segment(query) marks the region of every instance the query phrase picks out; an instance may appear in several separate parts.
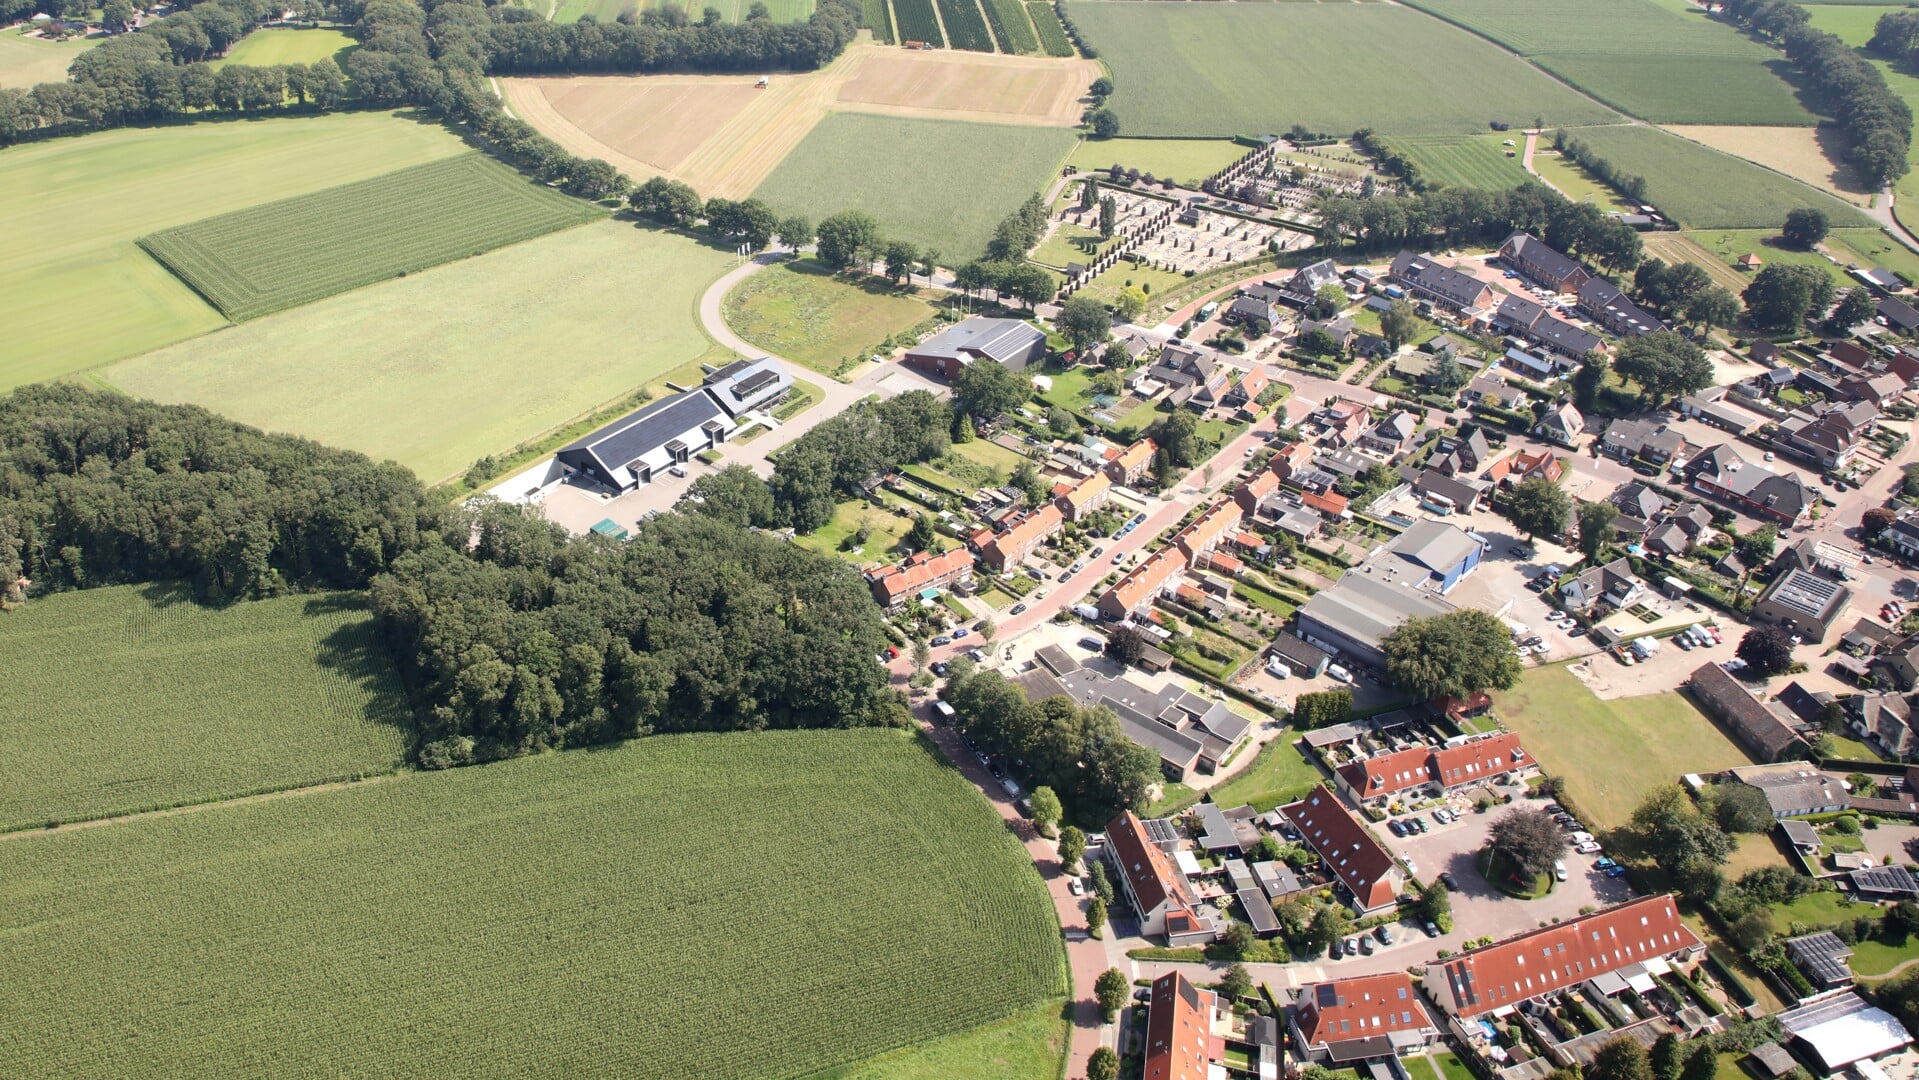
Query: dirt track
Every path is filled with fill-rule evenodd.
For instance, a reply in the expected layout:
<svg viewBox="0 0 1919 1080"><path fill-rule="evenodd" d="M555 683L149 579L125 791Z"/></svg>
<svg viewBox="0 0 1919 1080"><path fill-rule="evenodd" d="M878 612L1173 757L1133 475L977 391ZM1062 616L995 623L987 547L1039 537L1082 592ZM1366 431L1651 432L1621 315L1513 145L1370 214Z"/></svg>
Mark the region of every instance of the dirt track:
<svg viewBox="0 0 1919 1080"><path fill-rule="evenodd" d="M862 38L827 67L813 73L772 75L766 89L752 89L757 76L596 76L504 79L502 83L509 109L574 154L605 159L636 180L664 174L684 180L705 196L740 198L750 194L831 110L967 121L1067 127L1078 124L1083 92L1100 73L1096 62L940 50L910 51L876 45Z"/></svg>

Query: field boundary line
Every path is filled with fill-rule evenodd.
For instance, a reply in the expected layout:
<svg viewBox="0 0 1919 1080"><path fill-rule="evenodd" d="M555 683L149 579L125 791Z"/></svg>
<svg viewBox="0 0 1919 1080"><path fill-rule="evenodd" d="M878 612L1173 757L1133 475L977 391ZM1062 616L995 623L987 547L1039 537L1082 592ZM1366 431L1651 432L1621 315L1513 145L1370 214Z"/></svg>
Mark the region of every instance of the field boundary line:
<svg viewBox="0 0 1919 1080"><path fill-rule="evenodd" d="M1534 70L1569 90L1578 96L1611 112L1630 119L1634 124L1650 124L1643 119L1625 111L1534 62L1532 59L1478 30L1415 4L1405 3L1400 0L1378 0L1383 4L1412 10L1443 24L1453 27L1491 44L1503 52L1516 58ZM1610 125L1579 125L1584 126L1614 126Z"/></svg>
<svg viewBox="0 0 1919 1080"><path fill-rule="evenodd" d="M49 835L133 821L182 815L230 806L243 805L401 779L411 774L412 770L396 769L390 772L370 774L360 777L308 782L235 796L222 796L165 807L129 812L116 812L99 816L60 822L53 826L24 825L0 833L0 843L30 836Z"/></svg>

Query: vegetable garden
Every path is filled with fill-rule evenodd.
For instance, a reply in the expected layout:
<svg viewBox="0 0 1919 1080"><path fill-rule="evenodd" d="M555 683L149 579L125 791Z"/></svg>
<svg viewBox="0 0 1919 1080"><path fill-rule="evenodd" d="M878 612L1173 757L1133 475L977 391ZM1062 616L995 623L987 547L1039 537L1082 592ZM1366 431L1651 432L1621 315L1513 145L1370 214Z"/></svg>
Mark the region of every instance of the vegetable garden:
<svg viewBox="0 0 1919 1080"><path fill-rule="evenodd" d="M5 933L0 933L0 1009L8 1018L8 1064L20 1075L258 1076L263 1074L424 1075L452 1070L466 1077L668 1076L682 1079L804 1076L1013 1016L1065 990L1060 930L1044 886L1022 849L969 783L902 732L870 730L653 737L601 752L572 751L112 826L23 836L0 846Z"/></svg>
<svg viewBox="0 0 1919 1080"><path fill-rule="evenodd" d="M987 18L991 25L1002 52L1032 55L1040 52L1040 46L1021 0L982 0Z"/></svg>
<svg viewBox="0 0 1919 1080"><path fill-rule="evenodd" d="M995 52L993 41L980 10L977 0L937 0L940 15L949 37L952 47L968 51Z"/></svg>
<svg viewBox="0 0 1919 1080"><path fill-rule="evenodd" d="M894 4L898 35L902 42L915 41L942 48L945 44L931 0L895 0Z"/></svg>
<svg viewBox="0 0 1919 1080"><path fill-rule="evenodd" d="M214 608L200 607L162 586L127 586L45 596L0 617L0 667L7 671L10 692L0 704L0 739L8 748L8 782L0 787L0 829L16 829L290 787L392 769L402 757L400 725L406 705L390 662L376 644L370 617L359 602L344 596L294 596Z"/></svg>
<svg viewBox="0 0 1919 1080"><path fill-rule="evenodd" d="M1026 7L1039 38L1047 55L1057 57L1072 57L1076 55L1076 51L1051 3L1041 0L1027 0Z"/></svg>
<svg viewBox="0 0 1919 1080"><path fill-rule="evenodd" d="M493 158L473 153L219 216L145 236L138 244L233 321L247 320L544 234L605 215L601 208L531 181Z"/></svg>

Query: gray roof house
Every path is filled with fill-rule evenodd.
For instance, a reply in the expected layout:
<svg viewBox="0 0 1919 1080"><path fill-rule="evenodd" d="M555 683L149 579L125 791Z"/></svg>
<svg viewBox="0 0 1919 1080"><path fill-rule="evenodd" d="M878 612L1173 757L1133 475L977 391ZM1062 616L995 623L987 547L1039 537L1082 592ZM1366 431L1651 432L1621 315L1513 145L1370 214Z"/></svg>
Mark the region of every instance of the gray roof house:
<svg viewBox="0 0 1919 1080"><path fill-rule="evenodd" d="M1472 276L1439 264L1429 256L1402 250L1391 265L1390 277L1415 295L1454 310L1470 310L1484 308L1492 302L1493 291L1487 284Z"/></svg>
<svg viewBox="0 0 1919 1080"><path fill-rule="evenodd" d="M1047 337L1039 328L1020 320L973 316L908 349L902 359L904 363L950 379L966 366L980 359L994 360L1013 371L1022 371L1044 357Z"/></svg>
<svg viewBox="0 0 1919 1080"><path fill-rule="evenodd" d="M1645 585L1632 571L1630 561L1623 557L1606 564L1588 568L1561 587L1562 598L1569 608L1587 612L1602 601L1622 610L1644 594Z"/></svg>
<svg viewBox="0 0 1919 1080"><path fill-rule="evenodd" d="M1576 407L1569 402L1548 412L1534 429L1536 434L1570 448L1584 432L1585 419Z"/></svg>

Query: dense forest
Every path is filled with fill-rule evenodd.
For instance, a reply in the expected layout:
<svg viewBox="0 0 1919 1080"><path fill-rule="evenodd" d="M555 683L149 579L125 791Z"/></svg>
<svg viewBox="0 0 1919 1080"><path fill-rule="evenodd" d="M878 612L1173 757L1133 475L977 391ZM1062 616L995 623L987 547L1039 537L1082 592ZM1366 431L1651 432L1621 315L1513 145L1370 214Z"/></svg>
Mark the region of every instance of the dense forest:
<svg viewBox="0 0 1919 1080"><path fill-rule="evenodd" d="M224 603L308 588L370 588L375 610L415 698L414 742L425 765L445 765L665 731L861 726L895 721L902 708L875 656L886 644L879 613L852 567L730 523L722 514L656 517L629 543L574 537L522 508L485 502L457 511L438 505L407 470L296 438L266 434L191 406L166 406L71 386L35 386L0 397L0 575L7 604L46 591L152 580L186 580L205 602Z"/></svg>
<svg viewBox="0 0 1919 1080"><path fill-rule="evenodd" d="M488 73L808 70L837 57L857 31L861 11L854 0L820 0L814 13L802 23L778 24L761 17L730 25L711 18L694 24L675 8L628 23L554 24L529 9L455 0L417 4L409 0L346 0L330 9L361 43L346 61L353 98L347 99L331 59L309 66L211 69L207 64L261 21L279 14L260 0L208 0L141 29L112 39L77 59L69 82L40 84L27 91L0 88L0 145L38 134L62 134L130 124L262 111L415 105L430 109L447 122L472 125L474 134L547 180L562 181L584 164L505 113L484 82Z"/></svg>
<svg viewBox="0 0 1919 1080"><path fill-rule="evenodd" d="M1788 0L1722 0L1721 9L1726 16L1779 45L1821 97L1817 106L1835 118L1848 138L1847 158L1870 188L1876 189L1906 174L1913 122L1910 107L1891 90L1880 71L1838 36L1810 27L1808 11ZM1892 48L1876 34L1872 47L1898 59L1907 59L1908 52ZM1898 12L1880 18L1881 30Z"/></svg>

